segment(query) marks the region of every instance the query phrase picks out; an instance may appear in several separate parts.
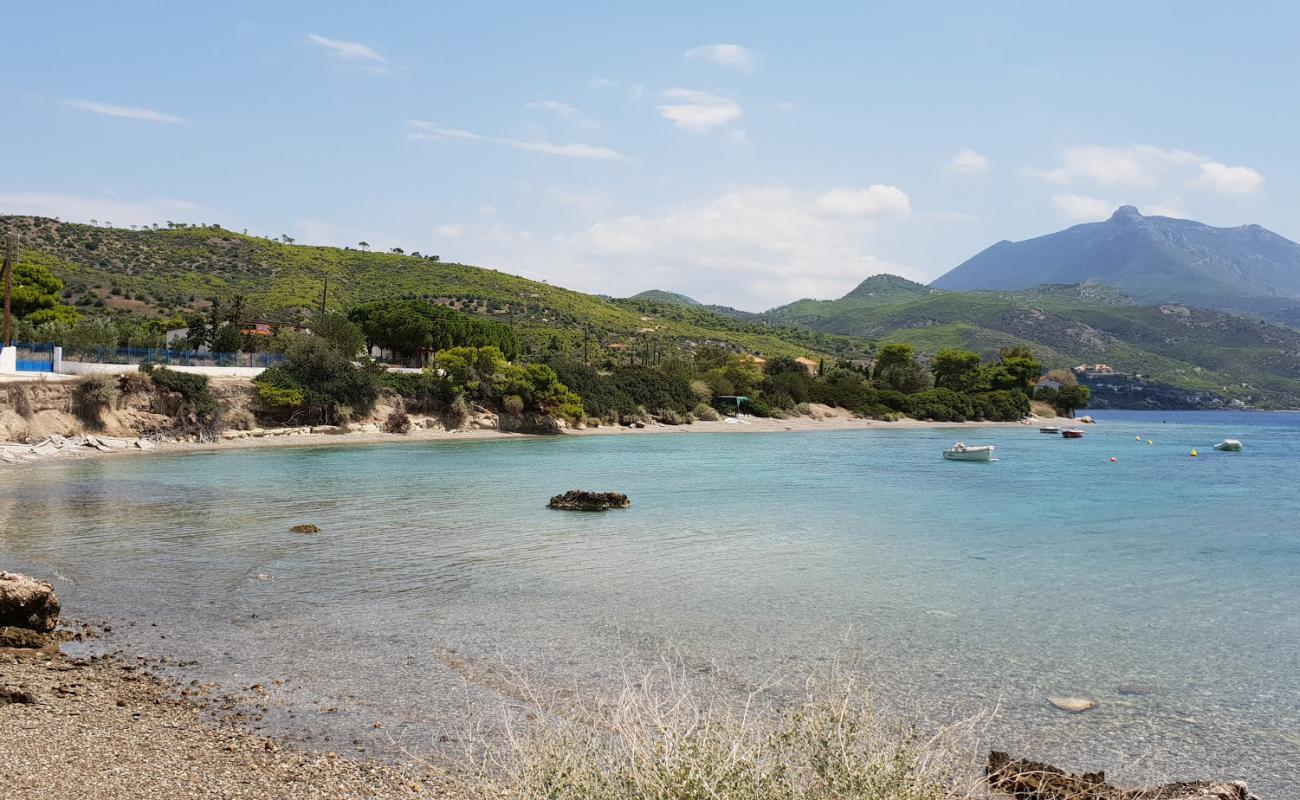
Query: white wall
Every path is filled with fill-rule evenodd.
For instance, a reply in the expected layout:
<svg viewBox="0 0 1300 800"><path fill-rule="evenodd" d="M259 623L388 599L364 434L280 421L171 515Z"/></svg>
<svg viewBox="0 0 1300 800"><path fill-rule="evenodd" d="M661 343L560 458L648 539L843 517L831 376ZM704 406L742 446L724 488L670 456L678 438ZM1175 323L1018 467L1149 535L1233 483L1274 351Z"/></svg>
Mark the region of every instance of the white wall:
<svg viewBox="0 0 1300 800"><path fill-rule="evenodd" d="M98 374L111 374L116 375L139 371L139 365L77 362L64 360L56 370L61 374L75 375ZM165 365L170 370L205 375L211 377L231 377L252 378L264 371L265 367L230 367Z"/></svg>
<svg viewBox="0 0 1300 800"><path fill-rule="evenodd" d="M0 374L17 374L16 362L17 348L10 346L0 348Z"/></svg>

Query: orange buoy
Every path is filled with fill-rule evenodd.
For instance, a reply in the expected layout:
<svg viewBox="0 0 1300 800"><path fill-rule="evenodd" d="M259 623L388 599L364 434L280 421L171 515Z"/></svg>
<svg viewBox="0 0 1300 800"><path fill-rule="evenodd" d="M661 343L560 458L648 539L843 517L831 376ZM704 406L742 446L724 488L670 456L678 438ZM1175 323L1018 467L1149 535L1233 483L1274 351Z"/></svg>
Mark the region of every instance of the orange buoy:
<svg viewBox="0 0 1300 800"><path fill-rule="evenodd" d="M1110 457L1109 461L1112 463L1113 463L1117 462L1117 458L1115 457Z"/></svg>

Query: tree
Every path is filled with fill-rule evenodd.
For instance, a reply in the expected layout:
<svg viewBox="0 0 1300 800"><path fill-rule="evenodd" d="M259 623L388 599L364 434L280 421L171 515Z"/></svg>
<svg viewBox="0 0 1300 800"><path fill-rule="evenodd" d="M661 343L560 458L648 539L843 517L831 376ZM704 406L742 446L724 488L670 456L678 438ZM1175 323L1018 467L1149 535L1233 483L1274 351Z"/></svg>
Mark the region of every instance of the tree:
<svg viewBox="0 0 1300 800"><path fill-rule="evenodd" d="M404 254L404 250L400 247L394 247L389 251L394 254L400 254L398 255Z"/></svg>
<svg viewBox="0 0 1300 800"><path fill-rule="evenodd" d="M1000 364L1015 385L1008 386L995 386L994 388L1019 389L1027 392L1041 373L1041 365L1030 348L1023 346L1001 347L1000 354Z"/></svg>
<svg viewBox="0 0 1300 800"><path fill-rule="evenodd" d="M41 264L20 261L13 269L12 280L12 312L15 318L22 319L34 313L58 308L64 284Z"/></svg>
<svg viewBox="0 0 1300 800"><path fill-rule="evenodd" d="M368 252L370 248L370 244L364 241L358 242L358 247L362 250Z"/></svg>
<svg viewBox="0 0 1300 800"><path fill-rule="evenodd" d="M1076 409L1085 408L1090 400L1090 391L1087 387L1076 385L1063 385L1050 400L1056 410L1063 415L1072 417Z"/></svg>
<svg viewBox="0 0 1300 800"><path fill-rule="evenodd" d="M893 343L881 346L877 352L874 378L881 387L909 394L920 391L925 388L925 376L916 360L912 346L907 344Z"/></svg>
<svg viewBox="0 0 1300 800"><path fill-rule="evenodd" d="M942 388L964 393L973 390L978 382L981 357L978 353L955 349L945 349L938 351L931 362L930 368L933 375L935 388Z"/></svg>
<svg viewBox="0 0 1300 800"><path fill-rule="evenodd" d="M360 328L341 314L325 313L313 317L310 324L312 333L330 344L343 355L350 359L363 349L365 344L365 337Z"/></svg>

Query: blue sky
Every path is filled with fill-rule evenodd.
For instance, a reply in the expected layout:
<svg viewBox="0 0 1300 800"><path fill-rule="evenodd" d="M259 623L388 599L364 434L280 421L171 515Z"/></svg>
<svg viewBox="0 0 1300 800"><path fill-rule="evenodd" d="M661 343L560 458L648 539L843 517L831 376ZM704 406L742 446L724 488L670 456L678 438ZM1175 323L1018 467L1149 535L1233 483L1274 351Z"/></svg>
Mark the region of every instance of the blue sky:
<svg viewBox="0 0 1300 800"><path fill-rule="evenodd" d="M653 287L682 291L702 300L759 309L802 297L837 297L869 274L886 271L928 281L997 240L1025 238L1108 215L1120 203L1224 226L1257 223L1300 239L1300 168L1297 164L1300 8L1288 4L1134 3L652 3L99 3L25 3L6 11L0 210L127 225L175 220L212 223L306 243L399 246L584 290L622 295Z"/></svg>

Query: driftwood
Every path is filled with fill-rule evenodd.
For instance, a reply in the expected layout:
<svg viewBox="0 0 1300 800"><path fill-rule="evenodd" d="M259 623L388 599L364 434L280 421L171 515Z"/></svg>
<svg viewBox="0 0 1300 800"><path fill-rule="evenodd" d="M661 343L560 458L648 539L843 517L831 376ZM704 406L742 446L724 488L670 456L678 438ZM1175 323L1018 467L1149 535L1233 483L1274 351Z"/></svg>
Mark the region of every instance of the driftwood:
<svg viewBox="0 0 1300 800"><path fill-rule="evenodd" d="M989 756L986 775L989 786L994 792L1012 796L1018 800L1260 800L1249 792L1245 784L1237 781L1200 781L1172 783L1150 788L1124 789L1106 783L1104 772L1073 774L1049 765L1022 759L1012 759L1006 752L992 751Z"/></svg>

